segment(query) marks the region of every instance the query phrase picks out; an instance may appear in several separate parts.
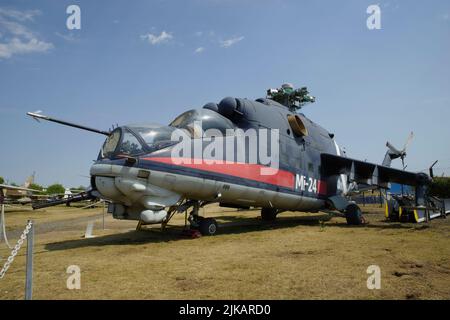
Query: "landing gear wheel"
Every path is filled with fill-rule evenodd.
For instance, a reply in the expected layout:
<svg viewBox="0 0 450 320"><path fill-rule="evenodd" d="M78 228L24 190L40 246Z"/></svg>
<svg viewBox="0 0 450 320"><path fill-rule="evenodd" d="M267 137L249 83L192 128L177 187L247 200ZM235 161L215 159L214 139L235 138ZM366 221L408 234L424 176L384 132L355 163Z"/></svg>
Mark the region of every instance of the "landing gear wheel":
<svg viewBox="0 0 450 320"><path fill-rule="evenodd" d="M362 213L359 207L355 204L349 204L346 209L345 211L345 215L347 222L348 225L360 225L365 223L365 221L362 215Z"/></svg>
<svg viewBox="0 0 450 320"><path fill-rule="evenodd" d="M261 216L262 220L267 221L274 221L276 218L278 211L277 213L277 209L271 208L262 208L261 211Z"/></svg>
<svg viewBox="0 0 450 320"><path fill-rule="evenodd" d="M218 225L215 219L211 218L203 218L205 219L201 219L198 223L199 227L199 230L202 235L209 236L215 235L217 231L218 227Z"/></svg>

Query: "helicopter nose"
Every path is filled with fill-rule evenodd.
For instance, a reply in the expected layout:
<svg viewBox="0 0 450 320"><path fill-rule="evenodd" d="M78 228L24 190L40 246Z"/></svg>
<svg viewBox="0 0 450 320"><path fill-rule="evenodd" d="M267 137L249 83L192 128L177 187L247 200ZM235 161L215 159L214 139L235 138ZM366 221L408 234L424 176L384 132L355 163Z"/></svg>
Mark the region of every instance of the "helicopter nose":
<svg viewBox="0 0 450 320"><path fill-rule="evenodd" d="M163 212L165 207L172 206L180 200L181 195L170 190L160 185L163 180L157 178L153 180L147 179L143 182L142 175L142 170L136 168L104 162L97 162L91 166L90 172L93 183L93 188L101 197L109 200L115 205L120 206L121 209L117 216L123 216L123 212L130 216L150 223L154 223L161 220L167 213ZM151 176L149 170L147 176Z"/></svg>
<svg viewBox="0 0 450 320"><path fill-rule="evenodd" d="M93 164L90 169L91 180L92 188L98 192L102 197L111 200L115 200L119 199L122 195L120 191L117 187L115 183L115 177L113 173L112 166L105 164Z"/></svg>
<svg viewBox="0 0 450 320"><path fill-rule="evenodd" d="M113 200L120 198L121 194L115 184L115 178L113 177L95 176L95 185L98 192L104 197Z"/></svg>

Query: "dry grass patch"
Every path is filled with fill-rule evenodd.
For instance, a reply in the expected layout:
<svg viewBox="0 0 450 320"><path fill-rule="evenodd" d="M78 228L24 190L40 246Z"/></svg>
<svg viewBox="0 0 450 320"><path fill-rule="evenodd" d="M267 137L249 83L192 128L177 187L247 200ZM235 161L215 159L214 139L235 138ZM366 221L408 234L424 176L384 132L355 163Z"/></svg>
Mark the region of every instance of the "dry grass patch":
<svg viewBox="0 0 450 320"><path fill-rule="evenodd" d="M319 223L325 216L318 214L285 213L274 223L263 223L258 217L259 211L238 211L211 206L203 214L216 217L220 222L220 235L190 240L180 235L185 217L178 214L164 233L157 227L148 227L142 231L135 231L135 222L113 220L108 214L105 231L101 229L101 208L97 215L94 233L98 237L90 239L82 238L87 222L82 211L76 208L65 226L56 211L36 223L52 225L54 216L57 228L43 228L36 235L34 297L38 299L302 299L354 299L423 299L450 298L449 219L433 220L428 226L402 223L385 223L381 209L376 207L364 208L369 225L349 228L342 217ZM25 258L22 251L0 284L0 299L23 299ZM67 290L66 285L66 268L73 264L80 266L82 273L81 290ZM380 265L382 273L382 290L368 290L366 268L372 264ZM1 242L0 256L3 262L9 252Z"/></svg>

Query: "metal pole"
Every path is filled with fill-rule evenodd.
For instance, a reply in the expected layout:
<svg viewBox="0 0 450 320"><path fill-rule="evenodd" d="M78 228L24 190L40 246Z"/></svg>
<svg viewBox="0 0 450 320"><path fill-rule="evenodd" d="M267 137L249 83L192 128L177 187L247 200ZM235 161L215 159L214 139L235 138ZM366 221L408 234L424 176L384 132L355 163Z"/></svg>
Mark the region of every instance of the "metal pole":
<svg viewBox="0 0 450 320"><path fill-rule="evenodd" d="M103 201L103 207L102 211L103 215L102 217L103 221L102 220L103 224L103 230L105 230L105 204L106 206L105 201Z"/></svg>
<svg viewBox="0 0 450 320"><path fill-rule="evenodd" d="M3 202L1 204L0 227L0 233L5 241L6 244L9 249L13 249L12 248L8 241L6 233L5 216L4 208L5 206ZM0 190L2 193L3 191L4 190Z"/></svg>
<svg viewBox="0 0 450 320"><path fill-rule="evenodd" d="M25 296L25 300L32 300L32 296L33 274L33 254L34 232L34 225L32 219L27 222L31 223L31 227L27 236L27 248L26 269L26 279Z"/></svg>

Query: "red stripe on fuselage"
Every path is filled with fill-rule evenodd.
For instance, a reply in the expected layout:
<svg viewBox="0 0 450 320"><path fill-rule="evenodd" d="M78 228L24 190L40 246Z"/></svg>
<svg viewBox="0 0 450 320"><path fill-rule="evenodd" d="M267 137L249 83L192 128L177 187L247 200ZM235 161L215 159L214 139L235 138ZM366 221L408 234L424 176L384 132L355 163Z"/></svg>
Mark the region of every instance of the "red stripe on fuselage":
<svg viewBox="0 0 450 320"><path fill-rule="evenodd" d="M213 172L251 180L288 188L294 190L295 190L295 174L288 171L277 169L272 175L262 175L262 169L272 169L263 165L232 162L228 163L209 160L185 158L155 157L150 157L148 158L142 158L142 160L146 160L195 169L209 172ZM327 194L327 186L326 181L318 180L318 185L317 192L323 195Z"/></svg>
<svg viewBox="0 0 450 320"><path fill-rule="evenodd" d="M319 180L318 181L318 192L319 194L323 194L323 195L327 194L327 183L325 181Z"/></svg>
<svg viewBox="0 0 450 320"><path fill-rule="evenodd" d="M279 186L293 189L294 186L295 176L290 172L278 169L272 169L275 173L268 175L262 175L263 170L270 170L272 168L257 164L238 163L236 162L229 163L225 162L215 162L201 159L181 158L159 157L154 158L142 158L143 160L147 160L191 168L206 171L229 175Z"/></svg>

